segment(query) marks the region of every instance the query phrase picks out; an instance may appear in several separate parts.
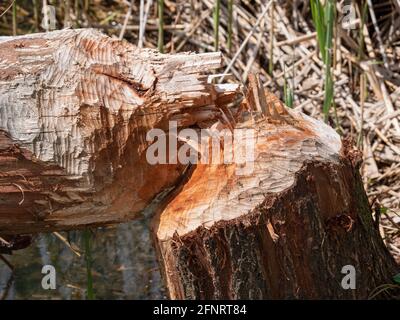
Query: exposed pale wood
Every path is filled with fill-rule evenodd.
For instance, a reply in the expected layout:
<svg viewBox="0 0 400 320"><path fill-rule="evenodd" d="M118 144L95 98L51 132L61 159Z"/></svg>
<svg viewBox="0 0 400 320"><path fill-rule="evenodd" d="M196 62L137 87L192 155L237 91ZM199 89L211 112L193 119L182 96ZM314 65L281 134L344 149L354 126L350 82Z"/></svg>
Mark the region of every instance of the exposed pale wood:
<svg viewBox="0 0 400 320"><path fill-rule="evenodd" d="M145 158L147 132L152 128L168 129L168 120L177 120L179 126L187 126L221 117L223 105L237 90L237 85L213 85L207 81L207 73L221 65L220 53L163 55L151 50L139 49L129 43L110 38L95 30L83 29L79 30L67 30L10 38L4 37L0 39L0 234L63 230L87 225L102 224L130 219L147 206L157 194L172 187L185 168L181 165L149 165Z"/></svg>
<svg viewBox="0 0 400 320"><path fill-rule="evenodd" d="M159 239L168 239L176 235L185 235L200 226L208 228L221 221L234 219L259 206L263 201L266 193L278 193L294 185L296 174L307 161L319 161L338 164L341 145L340 139L333 129L299 112L290 111L294 123L269 123L260 119L255 127L255 135L236 142L244 146L255 144L255 161L247 164L247 168L242 168L248 173L242 174L237 174L237 165L233 164L209 165L199 164L189 180L176 198L171 201L160 217L160 222L157 229L157 235ZM254 123L250 120L237 127L245 129L252 128Z"/></svg>
<svg viewBox="0 0 400 320"><path fill-rule="evenodd" d="M301 113L286 108L270 93L265 98L269 109L268 116L257 120L239 121L237 127L252 128L256 130L254 137L240 139L235 142L243 147L255 143L255 161L246 163L245 173L237 174L240 164L197 165L188 176L186 183L167 199L164 210L160 211L153 221L153 229L157 251L171 299L213 299L362 298L366 299L376 286L390 282L398 267L388 252L374 226L368 202L358 170L360 165L361 155L350 143L342 141L332 128ZM345 290L341 287L342 269L344 265L354 265L357 276L357 286L355 290ZM243 104L254 104L251 109L256 110L258 106L251 101L260 97L254 96ZM273 104L281 117L271 117Z"/></svg>

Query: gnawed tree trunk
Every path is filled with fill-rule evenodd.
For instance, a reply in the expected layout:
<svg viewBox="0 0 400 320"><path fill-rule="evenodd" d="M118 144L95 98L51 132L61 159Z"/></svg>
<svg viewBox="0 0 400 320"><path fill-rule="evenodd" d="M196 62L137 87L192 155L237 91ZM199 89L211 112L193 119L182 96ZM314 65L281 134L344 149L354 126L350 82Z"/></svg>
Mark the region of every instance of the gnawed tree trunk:
<svg viewBox="0 0 400 320"><path fill-rule="evenodd" d="M242 122L242 127L253 127L257 130L253 140L237 140L240 145L255 143L255 155L253 163L247 165L255 169L244 175L235 174L237 165L198 165L192 171L185 184L167 202L165 209L156 216L153 227L156 246L171 299L273 299L304 298L308 299L341 298L367 298L373 289L383 284L393 282L392 278L398 271L398 267L388 252L374 226L369 205L358 170L361 158L357 150L352 150L349 143L343 142L332 128L300 113L288 110L271 95L266 95L253 78L252 85L249 90L248 103L258 110L265 110L266 117L256 122ZM356 290L344 290L341 282L348 272L345 266L354 266Z"/></svg>
<svg viewBox="0 0 400 320"><path fill-rule="evenodd" d="M168 120L176 120L179 126L187 126L204 123L222 116L226 101L232 101L237 91L238 85L216 85L208 83L206 73L220 66L221 58L220 53L163 55L151 50L138 49L127 42L112 39L95 30L85 29L81 30L68 30L10 38L0 38L0 234L13 234L72 229L90 225L101 225L131 219L148 205L157 194L174 186L186 166L178 164L150 165L146 159L146 150L150 142L146 141L146 133L153 128L168 129Z"/></svg>
<svg viewBox="0 0 400 320"><path fill-rule="evenodd" d="M238 85L212 84L204 74L220 66L220 54L196 54L162 55L150 50L140 50L127 43L109 38L94 30L65 30L50 33L0 39L0 235L13 235L78 228L120 222L133 218L150 204L157 210L153 223L155 243L171 298L363 298L376 286L390 281L397 268L374 228L368 203L357 169L358 154L342 142L331 128L300 113L287 110L270 95L265 95L256 78L250 77L251 85L247 96L237 110ZM157 128L167 131L171 120L178 120L178 127L210 128L211 132L236 124L236 128L255 128L254 137L245 136L234 142L239 146L255 145L255 157L248 168L238 175L239 164L151 165L145 157L150 143L145 136L150 129ZM344 265L354 265L356 272L357 290L344 290L340 285ZM24 247L24 237L15 243ZM159 201L159 194L167 194Z"/></svg>

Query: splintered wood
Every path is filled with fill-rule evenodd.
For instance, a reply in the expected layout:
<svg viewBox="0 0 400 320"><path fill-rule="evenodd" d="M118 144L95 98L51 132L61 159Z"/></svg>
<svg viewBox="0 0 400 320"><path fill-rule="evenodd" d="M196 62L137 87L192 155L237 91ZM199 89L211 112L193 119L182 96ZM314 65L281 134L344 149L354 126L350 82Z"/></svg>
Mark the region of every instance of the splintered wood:
<svg viewBox="0 0 400 320"><path fill-rule="evenodd" d="M189 126L227 118L224 114L225 105L237 95L238 85L214 85L207 80L207 73L221 66L221 57L219 53L162 55L153 50L139 49L129 43L109 38L94 29L56 31L51 33L1 38L0 57L0 233L26 233L69 229L90 225L111 223L130 219L147 206L157 194L173 186L186 167L180 164L152 166L145 160L145 150L150 142L146 141L146 133L153 128L168 129L168 120L176 120L179 126Z"/></svg>
<svg viewBox="0 0 400 320"><path fill-rule="evenodd" d="M154 218L152 226L158 255L170 298L181 299L366 299L373 289L389 282L399 268L385 246L376 228L358 170L361 162L361 154L347 141L342 142L338 134L331 127L300 112L288 109L272 94L264 91L256 77L251 76L247 95L240 110L250 110L250 116L243 112L234 130L253 128L255 134L235 140L235 147L254 145L254 157L245 163L196 165L184 183L169 197L165 198L165 205ZM352 290L344 290L341 285L343 276L342 267L350 264L357 272L357 287ZM237 168L246 167L246 173L237 174Z"/></svg>
<svg viewBox="0 0 400 320"><path fill-rule="evenodd" d="M222 163L218 165L199 164L189 179L181 189L178 196L170 201L161 215L157 229L157 235L159 239L169 239L175 235L186 235L200 226L208 228L221 221L229 221L242 216L262 204L267 193L278 193L291 187L294 183L297 172L309 161L318 161L338 164L341 147L340 138L332 128L301 113L290 110L285 110L296 126L286 122L268 121L268 118L262 118L256 121L248 120L237 125L236 130L247 130L254 127L254 134L250 136L243 135L242 139L234 139L241 146L235 145L235 149L246 149L245 145L254 145L255 152L254 158L247 162L239 164L235 163L229 164ZM333 215L339 214L343 208L339 207L329 213ZM341 197L350 197L346 190L342 190ZM243 174L238 174L237 167L243 167ZM335 202L336 198L328 200Z"/></svg>

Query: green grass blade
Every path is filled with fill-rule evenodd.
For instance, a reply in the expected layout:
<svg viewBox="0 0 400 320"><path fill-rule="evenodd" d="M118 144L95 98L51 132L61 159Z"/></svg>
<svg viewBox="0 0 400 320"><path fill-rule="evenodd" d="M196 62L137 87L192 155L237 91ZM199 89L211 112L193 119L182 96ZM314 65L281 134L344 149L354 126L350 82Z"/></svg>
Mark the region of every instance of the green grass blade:
<svg viewBox="0 0 400 320"><path fill-rule="evenodd" d="M284 68L284 101L286 106L290 108L293 108L293 91L288 85L287 77L286 76L286 68Z"/></svg>
<svg viewBox="0 0 400 320"><path fill-rule="evenodd" d="M325 84L325 88L324 101L323 108L324 118L326 122L327 120L329 115L329 111L332 104L334 94L333 83L330 73L330 72L327 71L326 74Z"/></svg>
<svg viewBox="0 0 400 320"><path fill-rule="evenodd" d="M400 284L400 273L398 274L396 274L393 278L394 281L398 284Z"/></svg>
<svg viewBox="0 0 400 320"><path fill-rule="evenodd" d="M159 20L158 31L158 50L162 53L164 53L164 0L158 0L158 16Z"/></svg>
<svg viewBox="0 0 400 320"><path fill-rule="evenodd" d="M325 57L325 43L326 33L324 21L325 21L324 16L324 11L322 6L319 0L310 0L310 4L311 8L313 22L317 32L317 38L319 46L319 47L322 57Z"/></svg>
<svg viewBox="0 0 400 320"><path fill-rule="evenodd" d="M232 46L232 33L233 27L232 29L233 19L233 1L235 0L228 0L228 37L227 44L229 52L231 52Z"/></svg>
<svg viewBox="0 0 400 320"><path fill-rule="evenodd" d="M274 59L273 53L274 45L274 40L273 42L274 36L274 29L275 25L274 16L274 12L275 4L274 0L272 0L272 3L270 9L270 17L271 21L270 26L270 37L269 48L270 52L269 61L269 66L268 71L271 77L273 77Z"/></svg>
<svg viewBox="0 0 400 320"><path fill-rule="evenodd" d="M219 33L220 15L220 0L216 0L214 11L214 50L217 51L219 50Z"/></svg>
<svg viewBox="0 0 400 320"><path fill-rule="evenodd" d="M330 108L333 100L334 94L333 81L331 72L332 62L332 53L333 33L333 29L335 14L334 0L328 0L325 8L326 12L325 16L326 18L325 53L324 59L325 65L325 95L323 109L324 116L326 122L328 117Z"/></svg>
<svg viewBox="0 0 400 320"><path fill-rule="evenodd" d="M317 33L317 39L323 62L325 66L325 74L324 87L325 91L324 96L323 110L325 121L327 121L334 96L334 91L333 80L331 71L332 65L332 56L333 34L333 27L335 22L336 0L326 0L324 6L320 0L310 0L310 4L312 17Z"/></svg>
<svg viewBox="0 0 400 320"><path fill-rule="evenodd" d="M325 16L326 18L326 25L325 32L326 30L324 42L325 44L325 59L323 60L327 61L327 56L331 56L331 52L333 40L333 28L335 17L335 15L334 0L328 0L328 1L325 8L326 12Z"/></svg>

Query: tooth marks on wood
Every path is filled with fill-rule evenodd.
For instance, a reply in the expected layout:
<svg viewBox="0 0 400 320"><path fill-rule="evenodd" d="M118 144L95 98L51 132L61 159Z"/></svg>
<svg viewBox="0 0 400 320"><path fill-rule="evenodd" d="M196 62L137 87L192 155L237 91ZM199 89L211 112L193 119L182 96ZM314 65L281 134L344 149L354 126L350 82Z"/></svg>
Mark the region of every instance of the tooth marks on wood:
<svg viewBox="0 0 400 320"><path fill-rule="evenodd" d="M17 233L29 226L29 232L38 232L51 229L60 230L129 220L146 207L157 194L174 186L186 166L180 164L153 166L146 162L146 149L150 143L146 139L146 133L153 128L168 130L168 120L177 121L179 127L208 125L227 113L225 106L235 97L239 95L239 86L234 84L220 85L209 83L208 74L221 65L221 53L163 55L150 49L139 49L127 42L110 38L98 31L90 29L80 29L2 38L0 44L0 130L5 134L0 134L0 166L2 174L0 189L0 232ZM23 189L24 198L22 204L21 189L11 183L15 183ZM21 175L27 180L18 180Z"/></svg>

